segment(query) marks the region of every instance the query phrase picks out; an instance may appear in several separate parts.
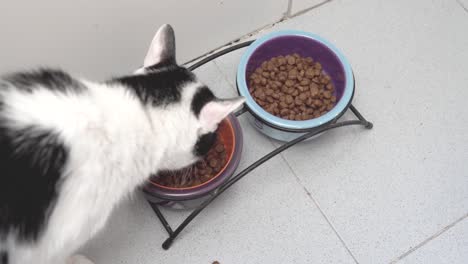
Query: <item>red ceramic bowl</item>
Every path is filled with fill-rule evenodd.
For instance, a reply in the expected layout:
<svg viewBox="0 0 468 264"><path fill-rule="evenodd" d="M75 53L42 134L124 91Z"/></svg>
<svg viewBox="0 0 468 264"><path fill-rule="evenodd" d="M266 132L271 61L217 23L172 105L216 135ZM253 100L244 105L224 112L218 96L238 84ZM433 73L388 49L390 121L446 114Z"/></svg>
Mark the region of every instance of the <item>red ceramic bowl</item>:
<svg viewBox="0 0 468 264"><path fill-rule="evenodd" d="M178 201L185 201L197 199L210 193L216 189L224 182L231 177L239 164L241 155L243 142L242 133L238 120L234 115L230 115L226 119L222 121L217 132L219 137L221 137L223 142L224 142L227 154L227 162L220 172L211 179L196 186L179 188L168 187L157 183L155 176L151 177L148 183L144 186L143 190L146 196L149 201L161 205L174 207L173 204Z"/></svg>

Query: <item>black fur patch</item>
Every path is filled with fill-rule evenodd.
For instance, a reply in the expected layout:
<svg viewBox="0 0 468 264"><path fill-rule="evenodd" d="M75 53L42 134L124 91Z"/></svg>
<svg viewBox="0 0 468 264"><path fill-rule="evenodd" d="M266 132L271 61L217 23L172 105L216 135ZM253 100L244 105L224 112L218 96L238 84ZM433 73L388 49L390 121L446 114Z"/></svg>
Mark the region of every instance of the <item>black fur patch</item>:
<svg viewBox="0 0 468 264"><path fill-rule="evenodd" d="M40 70L29 72L24 72L11 74L3 77L4 80L10 83L17 88L25 91L30 92L39 87L42 87L56 91L65 92L73 92L75 93L83 91L85 87L82 83L77 80L73 79L70 75L60 70L48 69L38 69Z"/></svg>
<svg viewBox="0 0 468 264"><path fill-rule="evenodd" d="M194 96L191 104L191 108L194 114L198 117L204 105L211 101L215 99L215 97L213 93L205 86L201 88L200 88Z"/></svg>
<svg viewBox="0 0 468 264"><path fill-rule="evenodd" d="M9 85L5 82L1 80L0 81L0 90L4 90L4 89L8 88Z"/></svg>
<svg viewBox="0 0 468 264"><path fill-rule="evenodd" d="M146 70L149 71L153 71L160 70L165 68L170 67L175 65L175 62L170 60L166 60L168 61L163 61L148 67L146 67Z"/></svg>
<svg viewBox="0 0 468 264"><path fill-rule="evenodd" d="M8 253L6 252L1 252L0 255L0 264L8 264Z"/></svg>
<svg viewBox="0 0 468 264"><path fill-rule="evenodd" d="M10 86L8 85L0 79L0 91L4 90L5 90ZM2 93L0 92L0 113L2 110L4 105L4 101L2 97ZM0 121L1 123L1 119Z"/></svg>
<svg viewBox="0 0 468 264"><path fill-rule="evenodd" d="M13 130L0 124L0 234L5 234L12 229L18 231L18 240L33 241L37 239L45 224L55 204L58 193L57 188L69 153L67 149L55 133L35 127L28 127L18 130Z"/></svg>
<svg viewBox="0 0 468 264"><path fill-rule="evenodd" d="M120 83L129 87L144 104L150 104L154 106L165 105L171 103L180 101L181 97L181 88L184 83L192 82L196 80L194 74L182 67L173 65L161 68L157 71L148 73L143 75L133 75L112 80L111 83L114 82Z"/></svg>
<svg viewBox="0 0 468 264"><path fill-rule="evenodd" d="M194 152L196 156L202 156L206 155L211 148L215 142L217 137L217 133L215 132L210 132L199 137L195 145Z"/></svg>

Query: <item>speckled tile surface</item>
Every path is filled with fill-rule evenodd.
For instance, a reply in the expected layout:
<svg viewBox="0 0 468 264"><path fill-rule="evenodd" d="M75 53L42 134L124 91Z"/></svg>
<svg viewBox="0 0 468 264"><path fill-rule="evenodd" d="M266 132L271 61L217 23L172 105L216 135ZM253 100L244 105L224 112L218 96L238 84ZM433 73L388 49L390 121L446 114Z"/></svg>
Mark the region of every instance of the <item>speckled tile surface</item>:
<svg viewBox="0 0 468 264"><path fill-rule="evenodd" d="M98 264L113 263L210 263L216 259L224 264L235 263L354 263L353 259L320 211L301 186L292 172L281 157L277 157L255 170L212 203L179 237L168 252L160 248L167 235L149 206L141 195L137 195L133 200L127 201L117 209L106 229L93 241L83 251ZM241 116L240 121L243 128L244 138L244 149L239 169L243 168L275 148L268 139L258 133L250 126L245 118ZM236 92L225 80L221 73L213 63L209 63L198 71L200 78L213 88L219 96L233 96ZM179 224L188 213L179 211L163 210L171 223Z"/></svg>
<svg viewBox="0 0 468 264"><path fill-rule="evenodd" d="M159 247L167 235L141 196L122 205L116 212L107 229L86 247L85 252L99 263L211 263L214 259L224 263L387 263L397 260L406 263L466 263L468 196L468 114L465 101L468 96L468 33L468 14L456 0L413 1L335 0L305 14L283 22L268 30L297 29L314 32L330 40L344 52L352 64L356 76L357 86L354 103L363 114L375 124L371 132L357 127L332 131L312 141L295 147L259 168L228 191L197 218L167 252ZM199 69L200 78L214 88L219 96L235 96L235 73L242 51L237 51ZM241 117L246 139L241 168L271 150L278 144L259 134ZM166 212L173 221L181 221L184 213Z"/></svg>

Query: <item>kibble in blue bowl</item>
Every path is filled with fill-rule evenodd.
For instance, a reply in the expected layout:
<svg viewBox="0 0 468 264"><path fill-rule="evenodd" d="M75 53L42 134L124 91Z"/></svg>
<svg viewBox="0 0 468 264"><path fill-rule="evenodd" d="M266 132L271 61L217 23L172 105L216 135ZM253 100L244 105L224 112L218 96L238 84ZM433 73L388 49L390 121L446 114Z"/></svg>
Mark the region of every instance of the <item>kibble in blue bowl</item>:
<svg viewBox="0 0 468 264"><path fill-rule="evenodd" d="M237 83L240 94L247 98L246 103L251 115L249 118L256 128L263 133L273 138L284 141L288 141L300 136L310 129L317 128L336 121L344 112L350 104L354 91L354 80L351 68L343 54L326 40L316 35L299 31L281 31L269 34L257 40L251 45L243 56L237 72Z"/></svg>

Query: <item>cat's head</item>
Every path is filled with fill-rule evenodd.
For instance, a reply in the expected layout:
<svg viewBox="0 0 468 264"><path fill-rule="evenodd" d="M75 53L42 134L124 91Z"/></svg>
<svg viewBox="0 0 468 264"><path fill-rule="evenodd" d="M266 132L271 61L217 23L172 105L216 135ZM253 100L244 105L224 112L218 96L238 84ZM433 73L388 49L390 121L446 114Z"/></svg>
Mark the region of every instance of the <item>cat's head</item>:
<svg viewBox="0 0 468 264"><path fill-rule="evenodd" d="M143 67L137 70L134 75L120 79L120 81L132 87L137 95L143 102L153 123L153 128L156 133L170 133L157 138L167 138L168 148L164 154L160 169L169 170L176 170L192 164L205 155L212 146L216 138L216 130L220 122L229 114L243 104L245 98L241 97L229 99L218 99L208 87L198 80L194 73L176 63L174 30L168 25L164 25L157 32L153 39L144 61Z"/></svg>

